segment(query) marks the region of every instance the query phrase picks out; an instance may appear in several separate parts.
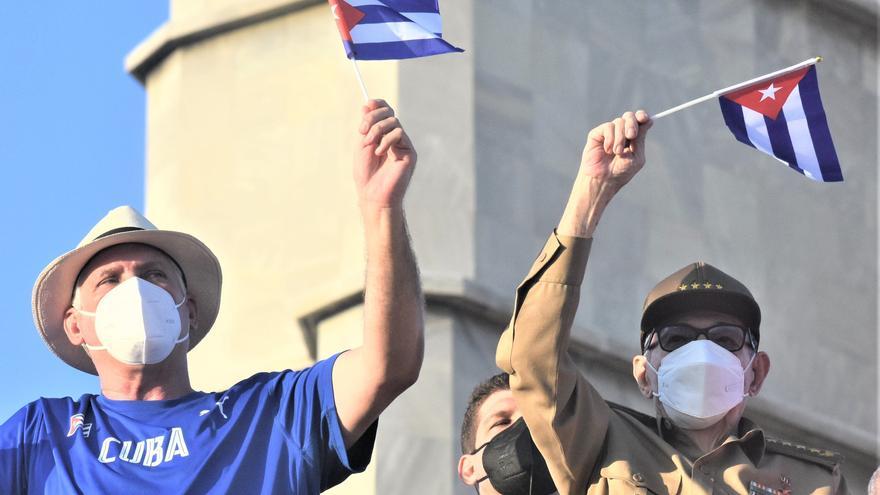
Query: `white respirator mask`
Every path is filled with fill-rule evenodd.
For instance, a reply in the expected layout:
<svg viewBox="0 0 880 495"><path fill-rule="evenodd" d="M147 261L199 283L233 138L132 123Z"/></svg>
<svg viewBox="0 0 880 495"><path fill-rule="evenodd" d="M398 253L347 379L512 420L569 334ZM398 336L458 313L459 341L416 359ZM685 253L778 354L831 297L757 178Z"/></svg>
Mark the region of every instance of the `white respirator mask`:
<svg viewBox="0 0 880 495"><path fill-rule="evenodd" d="M177 309L186 302L186 297L179 303L175 303L171 295L164 289L141 278L131 277L107 292L99 302L94 313L76 309L81 314L95 318L95 329L97 337L102 345L94 346L82 344L88 351L106 350L116 360L131 365L155 364L167 359L176 345L189 339L189 331L185 336L178 338L181 328L180 316Z"/></svg>
<svg viewBox="0 0 880 495"><path fill-rule="evenodd" d="M716 423L728 412L742 402L749 394L744 393L744 381L745 371L739 359L731 352L709 340L694 340L672 352L663 358L659 372L648 361L647 365L658 375L659 392L653 392L654 397L659 398L669 419L678 427L690 430L704 429ZM752 365L756 352L747 365L746 369Z"/></svg>

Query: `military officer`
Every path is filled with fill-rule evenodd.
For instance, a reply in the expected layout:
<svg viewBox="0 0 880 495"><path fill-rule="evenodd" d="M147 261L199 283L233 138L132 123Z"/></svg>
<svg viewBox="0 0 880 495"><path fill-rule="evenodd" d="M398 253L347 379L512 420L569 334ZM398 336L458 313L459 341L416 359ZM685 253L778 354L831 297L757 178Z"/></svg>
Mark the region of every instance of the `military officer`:
<svg viewBox="0 0 880 495"><path fill-rule="evenodd" d="M647 113L638 110L596 127L588 135L580 168L562 218L517 291L513 319L499 341L496 364L510 375L509 388L514 402L483 398L478 418L497 415L486 407L502 407L510 421L493 431L476 429L477 447L459 460L459 474L465 483L477 486L478 493L593 494L653 493L666 494L830 494L847 493L837 454L769 437L757 425L743 417L749 398L759 394L770 369L770 356L759 348L761 310L745 285L708 263L692 263L664 279L649 293L644 308L639 339L641 352L632 359L633 376L642 395L654 403L655 415L651 416L605 402L568 356L567 349L593 233L608 202L645 164L645 136L652 123ZM532 440L538 452L521 447Z"/></svg>

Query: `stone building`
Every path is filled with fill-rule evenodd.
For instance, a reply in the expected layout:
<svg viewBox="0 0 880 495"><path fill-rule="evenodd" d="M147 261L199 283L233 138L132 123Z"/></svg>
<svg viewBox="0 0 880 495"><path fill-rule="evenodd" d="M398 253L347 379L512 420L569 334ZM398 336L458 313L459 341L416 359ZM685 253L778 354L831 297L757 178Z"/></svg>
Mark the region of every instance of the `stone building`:
<svg viewBox="0 0 880 495"><path fill-rule="evenodd" d="M649 140L648 167L620 195L599 228L575 329L577 358L607 398L649 411L632 382L629 360L638 351L637 332L642 299L656 281L694 259L704 259L739 277L752 289L763 308L762 345L774 363L763 393L750 405L750 415L772 432L844 453L852 492L859 494L877 463L878 375L877 3L873 0L715 1L446 0L442 5L445 37L466 53L398 62L361 63L370 94L392 101L419 150L420 162L406 201L427 300L427 354L420 381L383 415L372 466L332 493L471 494L457 479L458 430L466 399L475 383L494 372L494 342L508 319L514 289L562 211L589 127L634 107L658 111L725 86L821 54L826 60L818 68L823 97L846 180L843 184L815 184L732 139L714 102L701 105L657 123ZM130 53L126 68L147 87L146 211L157 224L194 233L214 249L225 268L224 301L216 328L191 356L195 387L218 390L257 371L301 367L359 342L364 248L349 167L362 98L325 2L312 0L171 0L170 19Z"/></svg>

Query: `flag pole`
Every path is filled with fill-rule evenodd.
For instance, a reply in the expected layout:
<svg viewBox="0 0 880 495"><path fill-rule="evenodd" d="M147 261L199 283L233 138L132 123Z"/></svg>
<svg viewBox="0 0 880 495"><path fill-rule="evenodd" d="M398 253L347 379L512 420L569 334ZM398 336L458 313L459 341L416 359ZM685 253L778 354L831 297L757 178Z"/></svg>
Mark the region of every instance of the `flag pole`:
<svg viewBox="0 0 880 495"><path fill-rule="evenodd" d="M706 95L671 108L652 116L652 120L657 120L677 112L684 109L734 91L774 78L817 63L822 61L822 57L815 57L789 67L779 70L718 90Z"/></svg>
<svg viewBox="0 0 880 495"><path fill-rule="evenodd" d="M365 100L365 101L369 101L369 96L364 82L355 58L352 57L351 60L356 77Z"/></svg>

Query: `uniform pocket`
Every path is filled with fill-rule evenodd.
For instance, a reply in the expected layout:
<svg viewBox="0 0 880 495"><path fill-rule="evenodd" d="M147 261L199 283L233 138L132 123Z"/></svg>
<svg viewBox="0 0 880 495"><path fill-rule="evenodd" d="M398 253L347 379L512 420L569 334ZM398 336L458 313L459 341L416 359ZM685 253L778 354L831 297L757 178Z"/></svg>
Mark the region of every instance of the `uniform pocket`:
<svg viewBox="0 0 880 495"><path fill-rule="evenodd" d="M607 493L600 490L595 493L646 495L664 495L670 493L677 493L680 482L680 476L676 473L669 473L666 480L656 472L648 473L632 469L627 465L622 466L618 464L613 468L604 468L600 470L600 484L607 486Z"/></svg>

